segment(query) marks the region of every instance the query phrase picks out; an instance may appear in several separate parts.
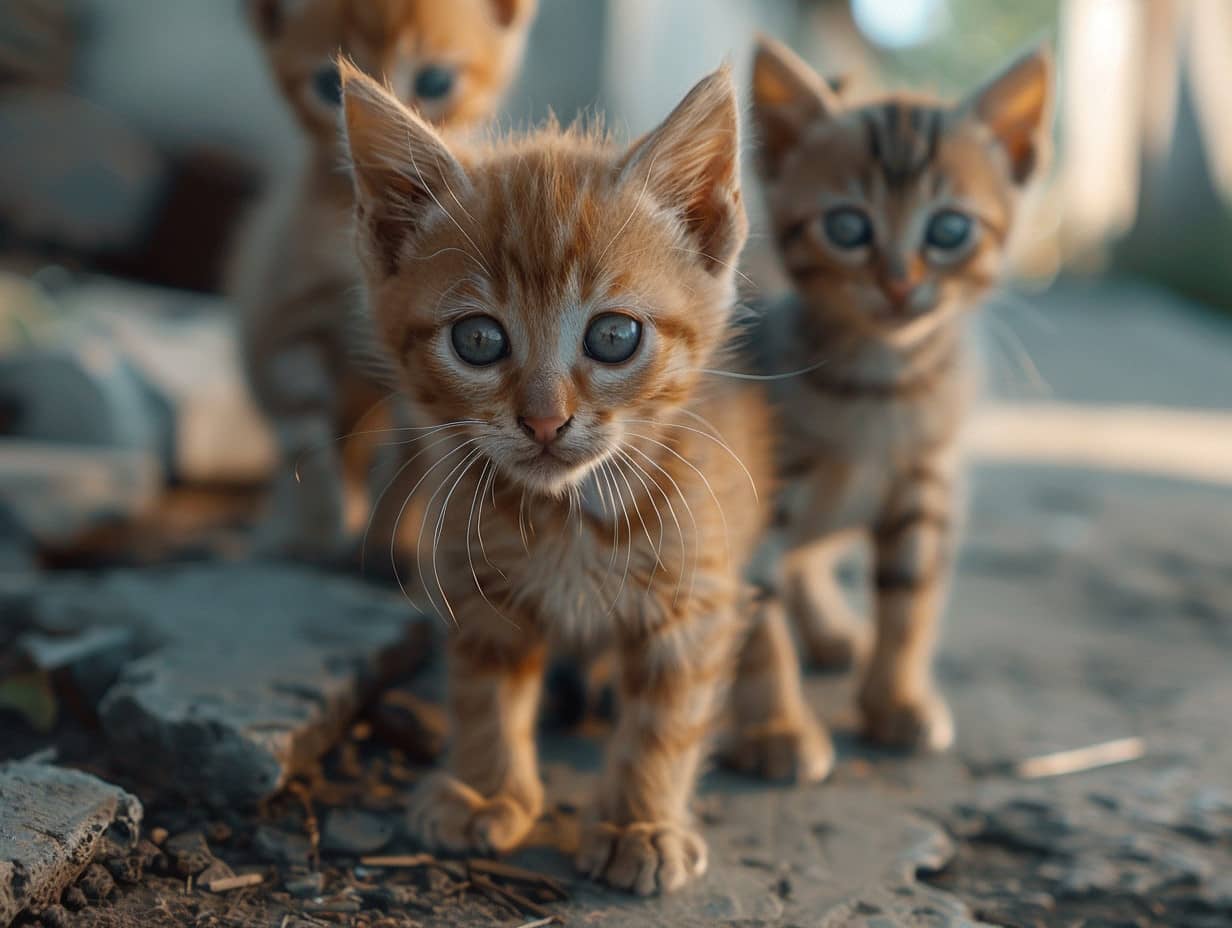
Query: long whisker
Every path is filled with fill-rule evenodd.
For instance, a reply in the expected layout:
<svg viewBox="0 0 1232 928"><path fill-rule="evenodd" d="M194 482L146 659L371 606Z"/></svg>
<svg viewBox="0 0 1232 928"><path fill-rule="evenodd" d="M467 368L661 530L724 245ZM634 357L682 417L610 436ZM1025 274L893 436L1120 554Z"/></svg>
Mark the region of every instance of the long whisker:
<svg viewBox="0 0 1232 928"><path fill-rule="evenodd" d="M498 573L503 581L508 579L505 573L491 561L487 553L482 531L483 504L482 499L483 494L481 491L476 525L478 537L482 555L487 565ZM493 464L489 472L488 490L491 494L492 506L495 510L495 484L497 469Z"/></svg>
<svg viewBox="0 0 1232 928"><path fill-rule="evenodd" d="M518 522L518 526L521 539L525 552L528 557L530 553L524 519L526 496L526 489L523 487L519 505Z"/></svg>
<svg viewBox="0 0 1232 928"><path fill-rule="evenodd" d="M479 438L472 438L464 441L456 447L448 451L423 474L406 496L395 520L390 546L390 561L394 571L395 578L405 598L413 602L405 587L398 569L395 553L395 541L399 526L407 506L420 486L427 477L447 460L462 449L479 441ZM417 539L416 546L416 568L422 578L420 566L421 560L420 556L423 526ZM424 521L426 521L430 507L430 502L424 513Z"/></svg>
<svg viewBox="0 0 1232 928"><path fill-rule="evenodd" d="M681 560L683 564L686 548L683 530L667 493L654 477L622 448L616 448L616 454L629 464L647 492L660 523L658 562L666 571L667 567L661 556L664 539L664 525L656 498L650 491L651 485L659 492L668 508L672 520L677 530L681 545ZM677 583L673 601L678 600L684 572L679 572L677 578ZM648 582L648 592L650 587Z"/></svg>
<svg viewBox="0 0 1232 928"><path fill-rule="evenodd" d="M633 507L647 539L655 555L655 562L651 571L651 579L656 568L662 567L661 552L663 537L664 525L648 486L635 469L634 474L641 482L654 508L659 521L659 539L657 545L652 538L641 512L641 507L638 503L636 495L623 466L624 462L620 457L613 457L613 462L629 493L630 499L633 503Z"/></svg>
<svg viewBox="0 0 1232 928"><path fill-rule="evenodd" d="M704 258L732 271L750 286L757 290L757 284L755 280L742 271L735 265L717 258L714 256L698 250L690 249L677 246L672 246L672 250L678 251Z"/></svg>
<svg viewBox="0 0 1232 928"><path fill-rule="evenodd" d="M701 480L718 509L723 526L726 556L730 561L731 555L730 536L728 524L723 506L705 474L698 468L668 445L649 436L631 432L630 435L650 442L668 452L696 473Z"/></svg>
<svg viewBox="0 0 1232 928"><path fill-rule="evenodd" d="M411 164L417 175L421 185L435 203L449 219L475 251L471 256L491 278L492 272L488 264L484 261L480 250L477 244L456 219L445 207L425 179L417 164L408 132L407 146L406 151L410 158Z"/></svg>
<svg viewBox="0 0 1232 928"><path fill-rule="evenodd" d="M418 451L402 464L380 492L373 503L367 524L361 540L361 571L366 563L366 547L369 534L380 504L388 492L412 463L425 453L457 436L451 434L446 436ZM437 427L437 431L465 424L460 422ZM432 431L429 435L436 434Z"/></svg>
<svg viewBox="0 0 1232 928"><path fill-rule="evenodd" d="M609 477L614 488L626 526L626 563L617 592L608 611L608 615L614 612L625 586L631 565L633 542L633 535L631 523L623 495L613 473L614 460L603 462L604 469L609 472Z"/></svg>
<svg viewBox="0 0 1232 928"><path fill-rule="evenodd" d="M675 491L685 509L692 526L693 552L691 560L689 590L686 602L692 598L700 553L699 548L698 526L690 504L677 483L670 473L651 457L635 445L629 443L628 448L641 456L650 465L663 474ZM681 537L682 555L687 546L682 532ZM665 498L668 502L669 508L675 518L674 511L665 493Z"/></svg>
<svg viewBox="0 0 1232 928"><path fill-rule="evenodd" d="M1018 335L1008 323L990 312L983 317L995 325L1003 340L1002 345L1007 348L1017 364L1039 396L1047 397L1052 395L1052 389L1030 356Z"/></svg>
<svg viewBox="0 0 1232 928"><path fill-rule="evenodd" d="M713 442L729 454L742 470L749 482L755 499L760 499L756 485L751 473L742 460L726 442L716 435L682 424L641 419L628 419L627 421L656 426L680 429L702 436ZM689 413L688 409L681 412Z"/></svg>
<svg viewBox="0 0 1232 928"><path fill-rule="evenodd" d="M453 621L453 625L457 626L458 618L453 611L453 607L441 584L441 575L440 568L436 566L436 552L440 550L442 533L445 529L445 515L450 507L450 501L453 497L453 493L476 461L483 456L483 450L476 448L462 459L461 463L450 472L450 477L458 471L458 467L463 468L450 488L450 492L445 494L445 502L441 504L441 513L436 518L436 531L432 539L432 576L436 581L436 592L441 594L441 600ZM471 524L467 523L467 530L471 529Z"/></svg>
<svg viewBox="0 0 1232 928"><path fill-rule="evenodd" d="M762 382L768 382L788 379L804 375L820 368L829 363L829 359L823 359L805 367L785 373L765 375L714 369L694 368L696 372L713 376L720 376L740 380Z"/></svg>

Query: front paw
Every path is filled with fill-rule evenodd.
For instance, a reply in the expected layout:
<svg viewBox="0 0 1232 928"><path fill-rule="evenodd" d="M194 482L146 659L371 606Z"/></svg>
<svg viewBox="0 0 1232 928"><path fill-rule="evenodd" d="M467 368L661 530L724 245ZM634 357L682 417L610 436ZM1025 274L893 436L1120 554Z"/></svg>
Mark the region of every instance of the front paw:
<svg viewBox="0 0 1232 928"><path fill-rule="evenodd" d="M601 821L584 833L577 861L577 868L592 879L644 896L675 891L705 872L707 865L707 845L700 835L685 826L665 823L634 823L622 826Z"/></svg>
<svg viewBox="0 0 1232 928"><path fill-rule="evenodd" d="M473 853L484 855L503 854L515 848L528 835L538 811L528 809L512 796L504 795L485 797L453 776L438 770L417 786L412 796L407 820L410 831L424 846L456 854Z"/></svg>
<svg viewBox="0 0 1232 928"><path fill-rule="evenodd" d="M930 691L913 698L881 691L866 690L861 696L860 705L863 715L865 736L876 743L890 747L911 750L939 752L948 749L954 741L954 724L950 709L940 695Z"/></svg>
<svg viewBox="0 0 1232 928"><path fill-rule="evenodd" d="M725 765L737 771L770 780L810 783L823 781L832 770L834 762L834 746L826 729L810 715L806 714L794 719L745 726L738 730L720 757Z"/></svg>

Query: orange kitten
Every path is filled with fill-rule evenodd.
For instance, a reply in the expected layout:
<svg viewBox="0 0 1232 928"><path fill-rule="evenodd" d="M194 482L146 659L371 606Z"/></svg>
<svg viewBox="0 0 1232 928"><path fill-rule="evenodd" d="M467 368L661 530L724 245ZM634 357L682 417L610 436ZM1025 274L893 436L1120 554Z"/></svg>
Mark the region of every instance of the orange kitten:
<svg viewBox="0 0 1232 928"><path fill-rule="evenodd" d="M677 888L706 868L706 846L690 818L689 799L749 606L740 571L762 528L763 510L749 482L769 482L766 414L759 391L703 375L726 338L735 293L733 268L747 233L739 185L737 104L725 69L701 82L661 126L624 152L596 133L555 128L477 149L447 145L428 125L367 77L345 70L346 122L356 181L358 238L371 310L424 434L415 446L424 457L421 571L434 606L449 620L451 746L444 769L419 786L409 816L414 833L427 844L462 853L505 852L523 840L543 807L533 733L545 656L551 648L580 638L609 643L617 657L621 712L577 863L590 876L642 894ZM785 626L754 626L740 690L753 700L778 683ZM800 708L797 694L761 700L786 717Z"/></svg>
<svg viewBox="0 0 1232 928"><path fill-rule="evenodd" d="M754 115L761 134L760 166L776 240L798 294L767 313L756 341L766 371L807 370L803 375L770 381L779 412L781 501L776 529L788 552L782 582L783 600L814 663L835 666L850 664L860 650L858 628L833 574L833 553L854 533L872 545L876 636L859 697L867 733L878 742L907 747L945 748L954 737L951 716L932 680L932 654L957 538L958 433L972 394L965 321L999 275L1024 186L1039 173L1045 159L1050 82L1048 57L1042 50L1028 55L958 105L941 104L903 95L850 105L785 46L763 39L757 51L754 73Z"/></svg>
<svg viewBox="0 0 1232 928"><path fill-rule="evenodd" d="M363 356L369 343L352 310L360 278L347 228L353 200L337 135L342 82L334 59L340 52L385 81L431 120L453 126L490 116L517 69L535 0L250 0L247 4L274 77L308 142L307 159L299 171L279 179L238 246L233 293L243 312L243 346L254 392L276 431L283 461L274 482L273 511L261 546L275 552L318 556L334 553L343 539L344 505L342 471L337 438L357 430L370 431L388 420L387 387L379 383ZM358 450L361 473L373 442L349 441L347 452ZM367 487L350 487L361 508L367 508ZM359 422L370 409L385 416Z"/></svg>

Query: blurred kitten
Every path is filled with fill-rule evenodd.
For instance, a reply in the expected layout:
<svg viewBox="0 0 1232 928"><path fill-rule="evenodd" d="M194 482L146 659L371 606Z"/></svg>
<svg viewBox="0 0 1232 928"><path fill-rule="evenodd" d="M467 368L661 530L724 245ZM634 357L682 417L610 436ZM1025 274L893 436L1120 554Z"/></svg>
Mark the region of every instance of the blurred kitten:
<svg viewBox="0 0 1232 928"><path fill-rule="evenodd" d="M618 664L619 714L593 816L582 836L578 865L593 878L643 894L676 889L706 869L706 849L688 806L706 741L738 649L744 656L735 686L735 711L761 743L785 730L810 731L799 692L782 688L797 667L785 625L748 625L743 566L761 532L765 514L752 486L771 481L767 411L758 388L706 374L729 335L736 262L747 232L739 181L738 107L729 73L721 70L699 84L660 127L624 151L598 133L557 128L479 148L450 144L368 78L346 71L346 121L357 189L357 232L371 311L421 430L414 446L423 460L420 572L433 605L451 624L449 650L451 745L445 768L420 784L412 801L411 829L424 843L458 853L503 853L523 841L543 808L533 729L547 651L580 639L611 644ZM829 769L828 745L816 740L814 778Z"/></svg>
<svg viewBox="0 0 1232 928"><path fill-rule="evenodd" d="M796 622L808 656L819 666L846 666L858 656L858 628L833 573L834 550L853 533L871 542L876 636L859 696L866 733L877 742L941 750L953 741L952 719L932 680L932 653L958 533L958 434L973 390L965 332L970 313L998 279L1025 185L1042 171L1046 156L1051 85L1049 57L1042 49L1023 57L960 104L941 104L902 94L862 104L847 103L788 48L764 38L757 48L753 77L754 117L761 136L759 165L781 260L795 283L796 295L767 314L754 343L766 373L805 370L802 375L771 380L771 394L779 409L781 497L776 529L788 552L782 578L783 604Z"/></svg>
<svg viewBox="0 0 1232 928"><path fill-rule="evenodd" d="M359 279L351 236L352 191L340 140L341 79L335 60L340 52L439 125L463 125L492 115L518 67L536 0L246 0L251 21L260 38L274 78L309 143L306 159L300 171L278 179L238 243L230 288L243 312L243 348L254 394L275 428L282 460L274 482L272 511L258 546L266 552L316 557L336 554L344 540L344 483L339 438L355 431L368 432L389 423L389 385L381 383L368 354L372 346L355 311ZM362 439L347 444L349 471L360 472L349 488L360 519L371 504L364 477L375 442Z"/></svg>

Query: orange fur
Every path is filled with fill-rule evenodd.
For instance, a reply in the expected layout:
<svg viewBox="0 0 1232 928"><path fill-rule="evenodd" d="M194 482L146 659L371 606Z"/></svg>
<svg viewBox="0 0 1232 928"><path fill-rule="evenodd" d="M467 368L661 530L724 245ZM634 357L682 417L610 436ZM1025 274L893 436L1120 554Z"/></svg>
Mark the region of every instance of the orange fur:
<svg viewBox="0 0 1232 928"><path fill-rule="evenodd" d="M426 842L457 852L510 850L522 840L542 807L532 730L546 648L581 640L610 645L618 659L620 717L578 863L586 874L640 894L677 888L705 869L705 845L690 821L688 801L745 625L742 568L760 533L764 510L750 483L769 483L769 439L761 392L704 375L728 335L736 261L747 231L739 186L737 107L729 75L723 70L702 82L657 130L622 152L597 130L556 128L482 147L450 145L372 81L347 72L346 121L356 180L358 240L375 324L401 372L405 395L421 428L419 570L425 595L453 628L450 656L451 749L446 767L417 791L411 814L412 829ZM600 361L592 327L609 314L641 328L629 357Z"/></svg>
<svg viewBox="0 0 1232 928"><path fill-rule="evenodd" d="M1024 184L1039 172L1046 155L1050 66L1042 51L1025 57L961 104L949 105L902 95L851 105L790 51L772 40L760 42L754 66L754 114L762 139L759 164L781 257L796 286L796 297L769 310L755 341L763 371L805 370L804 375L773 380L771 390L779 410L779 472L784 484L773 542L787 552L775 582L811 659L823 665L846 665L860 655L863 640L832 574L834 552L852 533L872 543L876 637L859 696L867 733L879 742L908 747L945 748L953 738L951 717L931 678L932 655L957 532L958 433L972 392L963 322L999 276Z"/></svg>
<svg viewBox="0 0 1232 928"><path fill-rule="evenodd" d="M340 85L336 62L339 52L382 79L434 121L459 126L491 115L517 68L535 0L250 0L248 10L275 80L304 133L308 148L302 168L278 177L237 244L230 290L242 309L243 348L255 395L276 429L283 460L274 485L274 507L262 545L275 551L317 556L333 554L344 539L344 501L338 437L390 424L389 390L372 360L373 340L356 309L359 274L348 229L353 200L339 136ZM430 99L417 92L417 77L432 67L445 68L453 83L436 87L448 91ZM368 512L368 494L363 475L352 489L361 519ZM365 472L371 460L373 442L360 440L359 466Z"/></svg>

